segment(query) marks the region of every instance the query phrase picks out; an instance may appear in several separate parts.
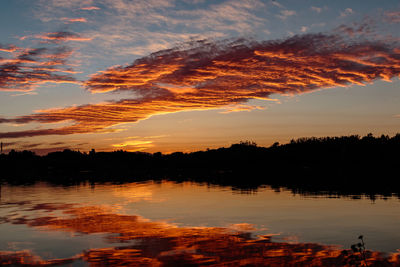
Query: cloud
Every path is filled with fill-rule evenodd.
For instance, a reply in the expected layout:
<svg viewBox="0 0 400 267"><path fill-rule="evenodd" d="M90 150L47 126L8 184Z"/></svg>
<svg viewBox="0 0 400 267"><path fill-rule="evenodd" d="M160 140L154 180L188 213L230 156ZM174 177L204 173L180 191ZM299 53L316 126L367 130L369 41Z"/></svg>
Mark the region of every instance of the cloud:
<svg viewBox="0 0 400 267"><path fill-rule="evenodd" d="M42 142L38 143L30 142L30 140L25 141L13 142L3 142L3 152L8 152L13 149L19 151L25 150L29 150L37 154L41 155L45 155L51 152L60 151L65 149L69 149L76 150L83 149L89 143L84 143L68 142L68 144L65 142L51 142L53 143Z"/></svg>
<svg viewBox="0 0 400 267"><path fill-rule="evenodd" d="M357 85L372 82L377 79L389 80L400 74L400 50L398 44L385 41L357 41L338 34L304 34L285 39L259 42L243 39L232 39L220 41L199 40L186 43L174 48L160 51L136 60L128 66L116 66L95 74L83 84L91 93L114 92L132 93L132 98L118 101L56 109L10 119L4 118L0 121L18 124L35 123L54 123L72 120L74 124L59 128L0 133L0 138L14 138L44 135L62 135L98 132L115 132L117 124L137 122L158 114L195 110L218 109L243 104L252 99L268 99L275 94L294 95L331 87Z"/></svg>
<svg viewBox="0 0 400 267"><path fill-rule="evenodd" d="M301 32L307 32L309 29L310 28L306 26L302 26L301 28Z"/></svg>
<svg viewBox="0 0 400 267"><path fill-rule="evenodd" d="M259 106L255 106L243 105L239 104L234 106L228 107L225 108L227 109L219 113L226 114L234 112L250 111L255 110L261 110L265 109L265 107Z"/></svg>
<svg viewBox="0 0 400 267"><path fill-rule="evenodd" d="M3 146L3 152L7 153L8 152L14 149L15 150L20 151L25 150L29 150L36 153L36 154L40 154L44 155L50 153L48 152L61 151L65 149L77 149L81 148L81 146L86 144L88 143L80 144L70 144L72 143L67 144L64 142L60 142L48 143L44 142L38 143L33 143L29 141L21 141L17 142L2 142Z"/></svg>
<svg viewBox="0 0 400 267"><path fill-rule="evenodd" d="M344 11L340 12L340 16L343 17L345 17L354 13L354 11L350 8L346 8Z"/></svg>
<svg viewBox="0 0 400 267"><path fill-rule="evenodd" d="M52 142L54 143L52 143L48 144L53 146L54 145L66 145L66 143L64 142Z"/></svg>
<svg viewBox="0 0 400 267"><path fill-rule="evenodd" d="M8 46L10 49L11 56L6 58L0 58L0 91L17 91L28 92L34 90L38 85L49 82L54 83L78 83L70 74L74 73L74 71L66 66L67 58L72 54L72 50L66 47L38 48L18 48L14 46Z"/></svg>
<svg viewBox="0 0 400 267"><path fill-rule="evenodd" d="M2 52L6 52L10 53L15 52L18 48L17 46L13 45L6 45L0 44L0 51Z"/></svg>
<svg viewBox="0 0 400 267"><path fill-rule="evenodd" d="M89 6L80 8L82 10L100 10L100 8L96 6Z"/></svg>
<svg viewBox="0 0 400 267"><path fill-rule="evenodd" d="M353 23L350 25L341 25L339 26L334 30L342 34L346 34L353 38L356 37L373 35L374 32L376 32L376 24L373 20L369 18L365 18L363 22L359 23Z"/></svg>
<svg viewBox="0 0 400 267"><path fill-rule="evenodd" d="M283 20L285 20L289 17L295 15L296 15L296 11L292 10L283 10L279 13L281 14L276 16Z"/></svg>
<svg viewBox="0 0 400 267"><path fill-rule="evenodd" d="M267 28L272 31L267 25L269 20L268 15L272 12L269 8L271 5L262 0L239 0L205 1L201 4L195 4L199 1L189 1L185 3L173 0L107 0L85 1L66 0L48 1L41 0L36 3L37 7L35 14L36 18L44 22L52 22L57 23L62 17L85 17L92 27L84 27L78 31L82 37L90 37L94 41L74 43L85 56L84 65L97 67L100 61L119 62L125 58L141 57L153 52L173 47L180 43L192 39L217 38L227 38L231 36L262 36ZM84 11L86 7L91 7L91 5L102 9L97 11Z"/></svg>
<svg viewBox="0 0 400 267"><path fill-rule="evenodd" d="M255 27L262 25L265 21L265 19L254 14L254 10L259 10L265 7L265 5L262 1L256 0L243 0L241 1L235 0L214 4L210 4L207 8L201 9L190 9L174 11L168 16L163 17L166 23L170 24L171 26L180 25L185 26L190 24L194 31L210 31L231 32L231 31L242 34L247 34L253 31ZM160 20L160 16L155 14L156 19Z"/></svg>
<svg viewBox="0 0 400 267"><path fill-rule="evenodd" d="M275 0L271 0L270 3L275 6L280 8L284 8L284 6Z"/></svg>
<svg viewBox="0 0 400 267"><path fill-rule="evenodd" d="M83 37L76 33L64 31L60 31L58 32L51 32L38 35L35 35L35 38L42 39L49 42L57 43L69 41L76 41L81 42L90 41L93 39L89 37Z"/></svg>
<svg viewBox="0 0 400 267"><path fill-rule="evenodd" d="M42 145L42 143L29 143L25 144L21 144L20 147L23 149L30 149L35 148Z"/></svg>
<svg viewBox="0 0 400 267"><path fill-rule="evenodd" d="M9 95L12 97L15 97L29 95L37 95L38 93L34 91L29 91L25 92L22 92Z"/></svg>
<svg viewBox="0 0 400 267"><path fill-rule="evenodd" d="M17 142L1 142L1 143L3 147L3 149L7 147L14 146L12 145L16 145L19 143Z"/></svg>
<svg viewBox="0 0 400 267"><path fill-rule="evenodd" d="M123 149L131 152L144 150L154 146L154 142L151 140L127 140L122 143L114 144L112 144L112 147L118 149Z"/></svg>
<svg viewBox="0 0 400 267"><path fill-rule="evenodd" d="M134 1L118 0L109 1L99 0L95 3L103 8L107 15L100 18L89 13L84 15L95 25L96 29L87 30L84 37L89 36L97 42L81 43L81 50L85 50L93 60L100 58L115 59L119 57L133 54L143 56L155 51L172 47L179 43L190 39L211 38L226 38L230 36L255 35L261 30L265 30L268 19L264 16L259 15L260 11L267 10L267 5L260 0L204 1L203 5L189 6L195 4L180 4L176 1L170 0L138 0ZM58 0L57 3L42 2L40 6L39 19L49 21L71 16L71 12L84 7L79 1L70 2ZM60 6L69 8L61 8Z"/></svg>
<svg viewBox="0 0 400 267"><path fill-rule="evenodd" d="M86 19L82 17L78 18L72 18L65 17L61 18L62 21L71 22L69 23L78 22L84 22L84 23L88 21Z"/></svg>
<svg viewBox="0 0 400 267"><path fill-rule="evenodd" d="M322 8L313 6L312 5L310 9L318 13L321 13L322 12Z"/></svg>
<svg viewBox="0 0 400 267"><path fill-rule="evenodd" d="M399 23L400 21L400 11L392 11L390 12L385 12L385 14L386 20L390 22L391 23Z"/></svg>

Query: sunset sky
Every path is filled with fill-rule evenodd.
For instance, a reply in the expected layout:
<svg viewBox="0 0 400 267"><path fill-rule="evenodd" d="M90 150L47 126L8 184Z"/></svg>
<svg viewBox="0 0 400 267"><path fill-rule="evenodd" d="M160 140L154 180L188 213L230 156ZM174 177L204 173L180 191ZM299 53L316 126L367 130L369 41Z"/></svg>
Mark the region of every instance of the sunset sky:
<svg viewBox="0 0 400 267"><path fill-rule="evenodd" d="M194 151L225 146L244 140L251 140L262 146L269 146L276 141L284 143L294 138L315 136L364 135L368 133L393 135L400 131L400 2L396 0L378 1L374 0L334 1L308 0L303 1L239 0L210 1L199 0L1 0L0 5L0 139L3 144L3 151L28 149L41 154L62 149L109 151L120 150L154 152Z"/></svg>

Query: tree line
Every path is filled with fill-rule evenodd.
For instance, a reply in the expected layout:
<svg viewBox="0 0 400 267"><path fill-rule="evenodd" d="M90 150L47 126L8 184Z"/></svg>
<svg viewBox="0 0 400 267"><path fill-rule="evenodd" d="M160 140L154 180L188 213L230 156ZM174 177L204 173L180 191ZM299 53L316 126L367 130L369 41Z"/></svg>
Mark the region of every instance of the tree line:
<svg viewBox="0 0 400 267"><path fill-rule="evenodd" d="M167 179L178 181L188 180L229 186L243 190L255 189L263 185L289 188L296 192L303 193L351 194L355 193L392 195L400 193L400 134L391 137L384 135L377 137L370 134L362 137L357 135L334 137L312 137L293 140L286 144L275 143L269 147L262 147L251 141L245 141L225 147L187 153L177 152L171 154L117 151L111 152L97 152L93 150L87 153L67 149L41 156L29 151L11 151L7 154L0 154L0 180L9 183L24 183L44 180L59 183L70 183L88 180L96 182L107 181L116 182Z"/></svg>

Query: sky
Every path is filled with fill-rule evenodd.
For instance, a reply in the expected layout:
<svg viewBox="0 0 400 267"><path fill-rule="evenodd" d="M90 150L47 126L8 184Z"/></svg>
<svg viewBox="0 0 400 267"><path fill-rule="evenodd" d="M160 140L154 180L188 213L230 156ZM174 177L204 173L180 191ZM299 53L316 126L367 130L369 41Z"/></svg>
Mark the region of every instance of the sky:
<svg viewBox="0 0 400 267"><path fill-rule="evenodd" d="M119 150L170 153L176 151L186 152L221 147L247 140L253 141L262 146L269 146L275 142L285 143L300 137L380 134L393 135L400 131L400 2L396 0L378 1L373 0L333 1L309 0L299 1L241 0L0 0L0 140L3 144L3 153L13 149L34 151L39 154L65 149L107 151Z"/></svg>

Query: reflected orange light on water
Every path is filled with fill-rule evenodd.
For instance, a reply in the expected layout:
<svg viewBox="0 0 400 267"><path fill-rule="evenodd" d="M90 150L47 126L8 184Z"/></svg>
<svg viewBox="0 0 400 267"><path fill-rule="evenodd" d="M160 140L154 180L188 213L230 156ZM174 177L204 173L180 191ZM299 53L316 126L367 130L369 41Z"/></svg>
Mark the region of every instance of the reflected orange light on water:
<svg viewBox="0 0 400 267"><path fill-rule="evenodd" d="M108 207L98 206L74 207L66 205L53 205L45 203L31 208L38 211L59 209L63 211L63 216L47 216L32 218L20 218L10 217L5 219L10 223L26 225L52 231L63 231L88 234L104 233L110 243L127 243L124 246L90 249L70 258L60 259L44 260L27 250L14 252L6 251L0 252L0 264L50 265L57 264L64 264L79 259L85 261L94 266L109 265L117 266L124 265L157 266L195 265L234 266L254 265L261 266L354 266L361 258L347 250L343 250L338 247L311 243L301 243L273 242L270 236L259 236L255 237L247 230L252 230L251 225L241 224L229 228L221 227L179 227L168 223L145 220L139 216L118 214ZM400 258L399 254L393 254L388 257L379 252L367 251L366 256L368 266L399 266Z"/></svg>

